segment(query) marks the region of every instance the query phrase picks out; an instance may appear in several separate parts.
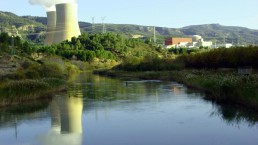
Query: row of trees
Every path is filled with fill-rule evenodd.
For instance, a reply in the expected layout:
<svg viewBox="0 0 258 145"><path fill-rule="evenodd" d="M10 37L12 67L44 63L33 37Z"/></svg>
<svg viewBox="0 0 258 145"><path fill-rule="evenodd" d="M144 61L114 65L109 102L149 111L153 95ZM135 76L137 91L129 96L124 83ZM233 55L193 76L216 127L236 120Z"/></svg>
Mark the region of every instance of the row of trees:
<svg viewBox="0 0 258 145"><path fill-rule="evenodd" d="M35 46L33 46L26 41L24 41L18 36L9 36L9 34L7 33L1 33L0 36L0 51L3 52L9 52L7 53L11 52L10 46L12 46L12 41L13 43L14 49L15 49L23 53L27 53L29 54L37 50L39 48Z"/></svg>
<svg viewBox="0 0 258 145"><path fill-rule="evenodd" d="M258 47L256 46L250 46L248 47L238 47L226 49L224 48L215 49L208 51L200 53L195 53L187 55L181 56L181 58L180 59L184 61L185 66L191 68L230 68L245 67L249 67L258 68Z"/></svg>
<svg viewBox="0 0 258 145"><path fill-rule="evenodd" d="M153 55L146 59L146 57L140 58L135 56L130 58L131 59L118 66L115 68L130 71L151 71L170 70L174 70L191 68L200 69L207 69L228 68L249 67L258 68L258 46L249 46L247 47L223 48L214 49L200 50L199 49L195 50L188 50L183 48L179 49L172 49L168 50L168 55L177 54L174 58L163 55L159 56L160 55Z"/></svg>
<svg viewBox="0 0 258 145"><path fill-rule="evenodd" d="M13 38L14 40L14 46L18 46L18 47L22 46L22 42L20 38L21 37L16 36L12 36L14 37L8 35L8 33L1 33L0 36L0 43L1 45L10 46Z"/></svg>
<svg viewBox="0 0 258 145"><path fill-rule="evenodd" d="M71 41L65 41L59 44L55 44L50 46L41 47L38 51L39 52L45 52L54 55L58 55L68 59L75 59L85 61L90 61L94 59L94 58L105 59L116 59L120 57L125 55L129 50L131 47L132 49L141 45L143 45L143 41L136 39L124 39L121 35L112 33L98 34L91 34L83 33L82 35L77 38L75 37L72 38Z"/></svg>
<svg viewBox="0 0 258 145"><path fill-rule="evenodd" d="M33 45L27 41L22 41L18 36L12 37L5 33L0 33L0 49L10 53L10 47L13 38L14 46L16 50L22 53L30 54L36 52L41 53L39 52L46 53L52 55L56 55L61 56L68 59L75 59L83 61L91 61L95 58L98 58L102 60L105 59L117 60L121 60L130 56L135 56L139 58L143 57L149 53L153 53L153 51L156 51L152 45L147 43L143 40L126 38L121 35L112 33L98 34L92 34L84 33L80 36L78 38L74 37L69 41L65 41L61 43L48 46Z"/></svg>

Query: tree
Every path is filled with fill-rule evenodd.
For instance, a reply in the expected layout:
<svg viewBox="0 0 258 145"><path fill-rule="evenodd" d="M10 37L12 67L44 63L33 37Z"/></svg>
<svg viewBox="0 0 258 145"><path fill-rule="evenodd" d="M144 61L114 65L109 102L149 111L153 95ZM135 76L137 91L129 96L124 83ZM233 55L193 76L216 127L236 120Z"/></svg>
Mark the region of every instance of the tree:
<svg viewBox="0 0 258 145"><path fill-rule="evenodd" d="M11 37L7 34L9 33L1 33L0 36L0 43L5 44L10 44L11 40Z"/></svg>

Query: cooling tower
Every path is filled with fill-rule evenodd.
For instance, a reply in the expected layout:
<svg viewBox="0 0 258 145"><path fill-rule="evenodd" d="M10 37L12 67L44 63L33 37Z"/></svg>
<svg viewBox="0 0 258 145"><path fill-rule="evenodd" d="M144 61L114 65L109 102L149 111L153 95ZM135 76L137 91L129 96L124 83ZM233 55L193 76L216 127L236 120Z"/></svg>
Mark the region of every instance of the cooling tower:
<svg viewBox="0 0 258 145"><path fill-rule="evenodd" d="M57 4L56 7L56 26L54 39L54 43L58 43L64 41L64 40L68 40L70 41L72 37L77 37L80 35L81 35L78 22L77 9L77 4L73 3L66 3L64 4Z"/></svg>
<svg viewBox="0 0 258 145"><path fill-rule="evenodd" d="M54 33L56 25L56 12L54 11L51 11L47 12L47 31L45 40L44 44L46 45L50 45L53 44L53 39L55 34Z"/></svg>

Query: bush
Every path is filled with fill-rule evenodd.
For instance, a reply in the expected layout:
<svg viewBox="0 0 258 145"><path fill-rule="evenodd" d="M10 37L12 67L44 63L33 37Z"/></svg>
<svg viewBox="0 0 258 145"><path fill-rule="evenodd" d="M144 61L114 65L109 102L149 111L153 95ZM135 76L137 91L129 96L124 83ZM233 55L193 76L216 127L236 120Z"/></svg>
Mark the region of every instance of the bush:
<svg viewBox="0 0 258 145"><path fill-rule="evenodd" d="M60 64L56 63L46 63L39 68L39 73L41 77L52 77L63 78L64 76L64 71L61 66Z"/></svg>
<svg viewBox="0 0 258 145"><path fill-rule="evenodd" d="M40 77L40 75L38 71L31 69L27 70L25 73L25 77L28 79L39 79Z"/></svg>
<svg viewBox="0 0 258 145"><path fill-rule="evenodd" d="M191 68L232 68L243 67L250 66L248 67L258 68L258 59L257 61L258 47L256 46L251 46L247 47L243 47L227 48L229 49L223 48L215 49L208 51L207 51L200 53L196 53L182 56L179 58L185 62L186 67Z"/></svg>

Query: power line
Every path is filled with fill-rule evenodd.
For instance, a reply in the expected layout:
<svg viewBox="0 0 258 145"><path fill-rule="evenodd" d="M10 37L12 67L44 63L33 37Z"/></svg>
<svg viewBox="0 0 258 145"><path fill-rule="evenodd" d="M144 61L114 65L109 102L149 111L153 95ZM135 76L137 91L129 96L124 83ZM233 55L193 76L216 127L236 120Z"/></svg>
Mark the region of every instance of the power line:
<svg viewBox="0 0 258 145"><path fill-rule="evenodd" d="M102 33L106 33L106 27L104 21L106 17L104 16L105 17L101 17L102 23Z"/></svg>
<svg viewBox="0 0 258 145"><path fill-rule="evenodd" d="M92 32L96 31L95 30L95 17L92 17Z"/></svg>

